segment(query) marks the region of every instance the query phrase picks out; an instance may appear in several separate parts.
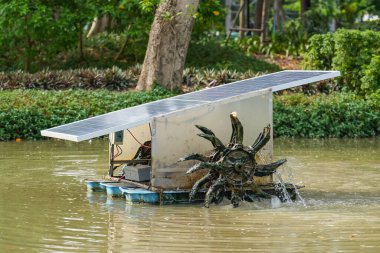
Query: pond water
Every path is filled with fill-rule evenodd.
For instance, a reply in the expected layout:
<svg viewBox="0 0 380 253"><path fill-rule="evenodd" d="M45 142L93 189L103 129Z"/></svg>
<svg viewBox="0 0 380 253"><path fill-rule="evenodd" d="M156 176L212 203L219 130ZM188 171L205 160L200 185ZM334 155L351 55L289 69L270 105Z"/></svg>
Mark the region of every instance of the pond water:
<svg viewBox="0 0 380 253"><path fill-rule="evenodd" d="M121 199L108 200L105 194L87 192L83 179L99 177L107 172L107 141L75 143L61 141L15 142L0 142L0 252L185 252L235 252L239 251L252 252L380 252L380 139L342 140L304 140L276 139L274 152L277 158L288 158L288 164L281 172L285 180L305 185L301 192L304 202L300 201L290 204L273 204L269 202L243 203L240 208L234 209L227 203L207 209L199 205L174 205L170 206L128 205Z"/></svg>

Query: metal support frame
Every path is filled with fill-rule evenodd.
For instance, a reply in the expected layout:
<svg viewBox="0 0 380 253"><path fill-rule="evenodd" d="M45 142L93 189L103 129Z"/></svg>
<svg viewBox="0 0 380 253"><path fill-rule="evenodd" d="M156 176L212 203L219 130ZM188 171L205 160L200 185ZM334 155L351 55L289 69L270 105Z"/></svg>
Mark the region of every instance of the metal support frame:
<svg viewBox="0 0 380 253"><path fill-rule="evenodd" d="M114 145L115 144L110 144L109 162L109 172L108 174L111 178L113 175L114 167L112 162L113 162Z"/></svg>
<svg viewBox="0 0 380 253"><path fill-rule="evenodd" d="M268 12L268 8L269 4L268 0L263 0L262 13L261 28L250 28L249 25L249 0L241 0L239 9L236 15L233 20L232 25L233 26L229 28L229 32L227 36L227 43L231 36L232 32L236 31L240 32L240 37L243 37L244 33L244 32L248 32L250 31L255 32L259 32L260 34L260 43L264 43L266 39L266 22ZM239 17L239 27L233 27L235 26L238 19ZM246 17L244 19L244 8L246 13Z"/></svg>
<svg viewBox="0 0 380 253"><path fill-rule="evenodd" d="M149 162L152 160L150 159L139 159L133 160L134 159L130 160L114 160L109 163L114 164L120 164L135 163L140 164L138 163Z"/></svg>
<svg viewBox="0 0 380 253"><path fill-rule="evenodd" d="M151 161L151 159L139 159L121 160L114 160L113 153L114 155L114 144L111 144L110 147L109 165L109 171L108 175L111 177L113 177L113 172L117 167L113 166L116 164L122 165L123 164L134 163L139 164L147 162L150 163Z"/></svg>
<svg viewBox="0 0 380 253"><path fill-rule="evenodd" d="M241 4L237 13L234 19L233 18L232 27L228 30L230 30L228 35L227 38L227 43L231 35L232 31L231 29L235 26L236 23L238 18L239 18L240 14L242 11L245 5L245 4ZM238 29L240 28L235 28ZM243 2L245 3L245 1Z"/></svg>

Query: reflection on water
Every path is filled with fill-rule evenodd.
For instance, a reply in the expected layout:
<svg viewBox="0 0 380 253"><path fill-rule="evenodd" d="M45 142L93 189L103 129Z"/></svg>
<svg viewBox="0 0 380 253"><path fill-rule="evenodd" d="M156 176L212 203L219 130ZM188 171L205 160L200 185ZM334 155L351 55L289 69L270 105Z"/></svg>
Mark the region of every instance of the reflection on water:
<svg viewBox="0 0 380 253"><path fill-rule="evenodd" d="M53 141L11 143L0 143L0 252L193 252L247 251L251 252L380 252L380 158L379 139L349 140L275 140L275 158L286 157L293 174L283 168L281 173L284 180L307 186L301 192L305 202L279 204L276 200L242 204L240 208L234 209L227 203L206 209L199 205L156 206L149 205L127 205L123 199L108 199L105 194L88 192L81 180L103 175L107 170L107 143L103 141L76 143Z"/></svg>

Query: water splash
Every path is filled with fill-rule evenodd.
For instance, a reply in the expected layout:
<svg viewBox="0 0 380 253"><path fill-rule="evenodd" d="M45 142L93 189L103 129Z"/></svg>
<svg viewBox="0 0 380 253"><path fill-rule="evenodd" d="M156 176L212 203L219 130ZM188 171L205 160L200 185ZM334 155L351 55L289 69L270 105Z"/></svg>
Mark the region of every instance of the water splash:
<svg viewBox="0 0 380 253"><path fill-rule="evenodd" d="M286 164L284 164L283 167L284 171L286 171L288 178L289 182L293 187L296 195L299 200L303 206L307 206L305 201L303 197L301 195L297 187L296 187L294 178L293 169L289 166Z"/></svg>
<svg viewBox="0 0 380 253"><path fill-rule="evenodd" d="M292 203L291 198L286 188L286 186L282 178L280 173L277 170L274 174L278 181L278 184L275 184L275 189L280 191L281 193L282 191L284 202L286 203L290 203L291 201Z"/></svg>
<svg viewBox="0 0 380 253"><path fill-rule="evenodd" d="M296 195L298 200L300 201L302 205L306 207L306 203L302 196L301 195L295 183L295 182L293 174L293 170L287 164L283 164L281 167L283 168L286 173L288 183L291 184L294 189ZM282 175L278 170L274 174L279 184L275 184L275 189L282 193L285 201L287 203L292 202L291 198L286 188L286 185L283 180ZM263 155L260 151L257 155L261 162L270 163L271 161L270 156L268 155Z"/></svg>
<svg viewBox="0 0 380 253"><path fill-rule="evenodd" d="M274 208L278 208L282 206L282 202L281 201L277 196L273 196L271 199L271 207Z"/></svg>

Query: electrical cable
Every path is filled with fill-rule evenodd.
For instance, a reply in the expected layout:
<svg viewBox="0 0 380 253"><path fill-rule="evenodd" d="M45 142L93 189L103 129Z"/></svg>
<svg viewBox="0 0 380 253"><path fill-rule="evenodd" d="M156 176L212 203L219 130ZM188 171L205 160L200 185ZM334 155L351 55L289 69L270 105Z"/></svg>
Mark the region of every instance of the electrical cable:
<svg viewBox="0 0 380 253"><path fill-rule="evenodd" d="M117 153L114 158L115 158L119 156L123 153L122 148L119 146L121 145L115 144L116 145Z"/></svg>
<svg viewBox="0 0 380 253"><path fill-rule="evenodd" d="M123 152L122 148L119 146L121 145L115 144L117 153L116 154L112 154L112 159L114 159L122 154ZM109 141L109 145L112 145L110 139Z"/></svg>
<svg viewBox="0 0 380 253"><path fill-rule="evenodd" d="M136 142L137 142L142 146L148 148L150 147L146 145L145 145L138 140L132 133L129 129L126 130L129 132Z"/></svg>

